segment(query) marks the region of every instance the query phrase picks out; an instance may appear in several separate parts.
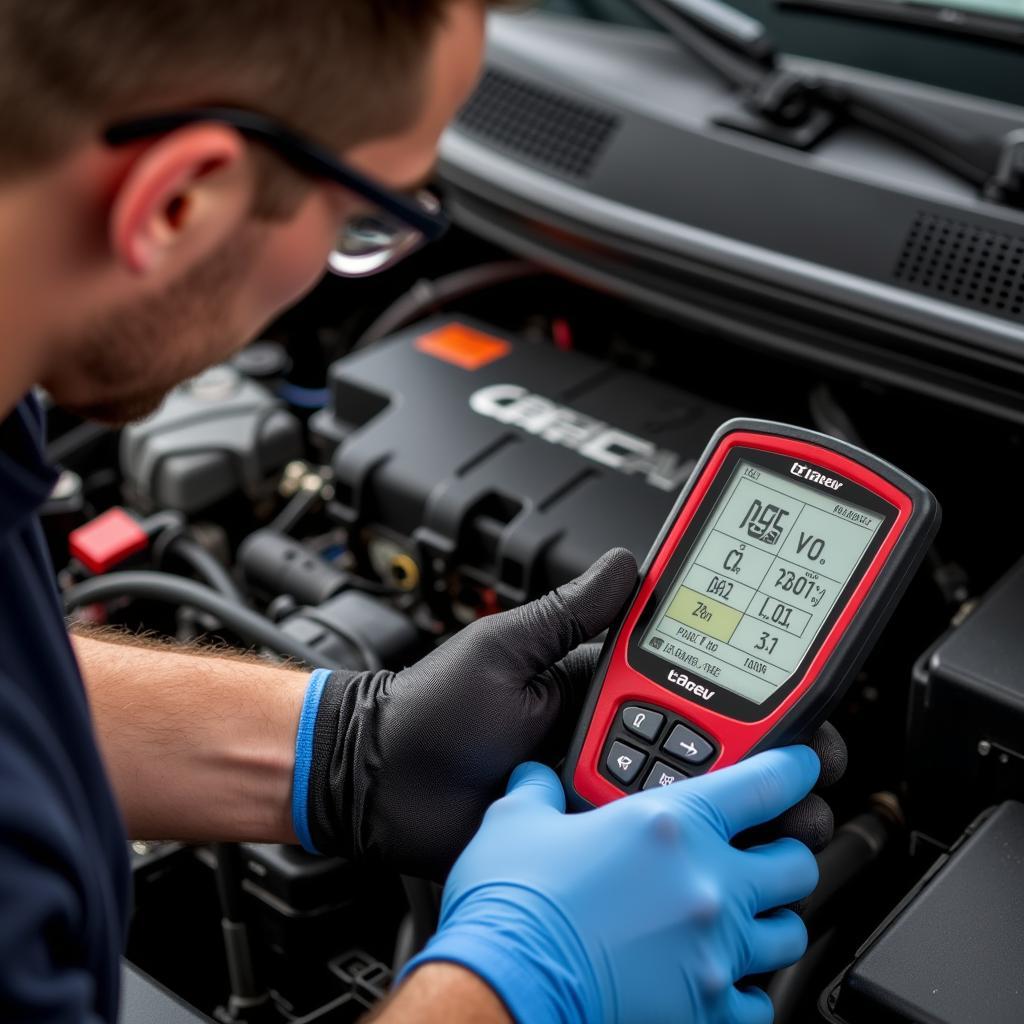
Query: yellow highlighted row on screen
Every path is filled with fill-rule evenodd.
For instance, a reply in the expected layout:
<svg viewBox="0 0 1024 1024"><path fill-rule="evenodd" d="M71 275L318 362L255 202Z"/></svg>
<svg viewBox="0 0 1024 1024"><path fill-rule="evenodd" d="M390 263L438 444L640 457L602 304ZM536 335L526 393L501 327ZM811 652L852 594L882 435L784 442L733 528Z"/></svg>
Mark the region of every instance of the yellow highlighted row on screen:
<svg viewBox="0 0 1024 1024"><path fill-rule="evenodd" d="M667 610L667 615L681 624L698 630L727 644L742 619L743 613L686 587L681 587Z"/></svg>

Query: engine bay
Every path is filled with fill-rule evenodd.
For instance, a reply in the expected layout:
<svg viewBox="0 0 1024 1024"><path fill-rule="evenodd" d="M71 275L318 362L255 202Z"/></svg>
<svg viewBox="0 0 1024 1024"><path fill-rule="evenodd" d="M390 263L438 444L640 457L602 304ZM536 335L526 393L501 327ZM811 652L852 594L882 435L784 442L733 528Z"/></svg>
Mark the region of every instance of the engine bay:
<svg viewBox="0 0 1024 1024"><path fill-rule="evenodd" d="M792 422L859 444L928 483L946 510L943 528L922 569L833 721L850 747L850 769L830 795L837 837L819 856L822 883L803 911L812 944L804 960L767 981L779 1021L879 1020L872 996L828 997L859 950L988 807L1022 795L1024 748L1013 725L1024 695L1016 675L1021 584L1015 488L1006 485L1020 459L1021 431L1007 419L877 381L873 375L760 349L723 331L695 329L454 231L444 243L378 282L330 280L237 357L179 388L152 418L115 432L50 410L50 455L64 470L42 517L67 607L75 622L146 631L182 642L218 642L333 668L398 668L420 657L473 619L523 603L576 576L611 546L627 546L641 561L711 433L734 414ZM287 847L245 844L227 849L158 842L132 843L135 906L127 952L129 963L196 1011L218 1020L354 1021L386 993L391 972L424 942L437 918L439 890L421 881ZM250 986L268 997L247 1015L239 1003L239 979L225 956L221 921L242 921L249 937ZM983 482L999 482L1004 496L980 506Z"/></svg>

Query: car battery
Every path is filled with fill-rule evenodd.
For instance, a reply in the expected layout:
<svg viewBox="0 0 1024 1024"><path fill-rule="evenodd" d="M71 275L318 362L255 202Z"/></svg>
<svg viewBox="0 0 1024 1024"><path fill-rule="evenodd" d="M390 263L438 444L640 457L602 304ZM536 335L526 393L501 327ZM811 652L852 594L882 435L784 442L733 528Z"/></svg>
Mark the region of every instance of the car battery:
<svg viewBox="0 0 1024 1024"><path fill-rule="evenodd" d="M1010 801L986 813L972 825L948 854L940 857L926 875L858 951L853 962L822 996L819 1008L830 1024L1011 1024L1024 1022L1024 986L1021 982L1021 968L1024 961L1024 804Z"/></svg>
<svg viewBox="0 0 1024 1024"><path fill-rule="evenodd" d="M1024 629L1021 622L1024 605L1024 559L991 589L967 618L941 638L916 664L910 697L905 805L916 848L946 848L981 810L1004 799L1024 799Z"/></svg>
<svg viewBox="0 0 1024 1024"><path fill-rule="evenodd" d="M334 363L329 374L330 403L310 424L316 436L331 450L336 494L331 510L348 529L351 545L379 576L404 589L418 588L436 606L465 599L466 588L496 608L520 603L578 575L611 547L624 546L643 558L713 431L736 412L641 374L619 369L581 353L519 340L466 318L436 318Z"/></svg>

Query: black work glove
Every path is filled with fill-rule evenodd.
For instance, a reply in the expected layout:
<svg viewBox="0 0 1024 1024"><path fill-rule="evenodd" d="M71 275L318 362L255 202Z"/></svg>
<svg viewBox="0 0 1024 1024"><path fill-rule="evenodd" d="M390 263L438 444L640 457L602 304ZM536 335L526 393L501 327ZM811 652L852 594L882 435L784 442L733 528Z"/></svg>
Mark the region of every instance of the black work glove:
<svg viewBox="0 0 1024 1024"><path fill-rule="evenodd" d="M398 672L333 673L324 688L316 715L308 789L308 825L313 845L322 852L379 860L406 873L440 880L475 832L489 804L501 794L510 771L524 760L565 750L601 653L600 645L584 643L608 627L630 595L637 573L631 553L615 548L580 577L535 602L475 622L415 665ZM829 805L814 792L766 827L768 837L791 835L818 851L832 838L833 818ZM826 723L810 742L823 763L819 787L834 784L846 769L846 747L836 730Z"/></svg>
<svg viewBox="0 0 1024 1024"><path fill-rule="evenodd" d="M841 735L830 722L826 722L816 732L809 743L820 759L821 770L815 790L776 819L742 836L740 845L750 846L787 836L798 839L816 853L822 849L831 841L834 830L833 810L819 792L837 783L845 772L847 765L847 747Z"/></svg>
<svg viewBox="0 0 1024 1024"><path fill-rule="evenodd" d="M325 685L316 715L308 789L308 825L313 845L320 851L383 861L405 873L441 879L475 832L489 804L501 794L510 772L557 736L564 739L572 730L597 661L598 647L577 648L606 629L630 595L637 575L632 553L617 548L607 553L588 572L537 601L472 623L417 664L398 672L334 673Z"/></svg>

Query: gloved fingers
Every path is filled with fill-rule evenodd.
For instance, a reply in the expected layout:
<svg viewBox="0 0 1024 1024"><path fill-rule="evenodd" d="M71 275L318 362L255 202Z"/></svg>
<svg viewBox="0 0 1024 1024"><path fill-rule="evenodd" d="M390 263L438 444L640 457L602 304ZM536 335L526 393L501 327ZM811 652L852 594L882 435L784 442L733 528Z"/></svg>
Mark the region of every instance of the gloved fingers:
<svg viewBox="0 0 1024 1024"><path fill-rule="evenodd" d="M824 722L814 735L809 744L818 756L821 763L821 771L817 788L830 787L839 781L845 773L848 762L848 753L846 744L842 736L830 722Z"/></svg>
<svg viewBox="0 0 1024 1024"><path fill-rule="evenodd" d="M506 806L525 803L536 805L545 805L559 813L565 813L565 796L563 788L556 774L549 768L536 762L526 762L519 765L513 772L509 780L505 796L502 801Z"/></svg>
<svg viewBox="0 0 1024 1024"><path fill-rule="evenodd" d="M570 652L555 665L535 677L539 686L554 686L559 692L564 704L568 708L578 708L581 704L599 663L602 647L601 643L583 643Z"/></svg>
<svg viewBox="0 0 1024 1024"><path fill-rule="evenodd" d="M530 688L545 713L538 724L547 729L541 748L535 754L541 760L560 759L565 753L571 735L579 718L584 699L600 658L601 645L587 643L579 646L557 664L535 678Z"/></svg>
<svg viewBox="0 0 1024 1024"><path fill-rule="evenodd" d="M760 989L752 988L739 989L733 986L727 994L725 1013L722 1018L733 1024L771 1024L774 1019L774 1008L767 994Z"/></svg>
<svg viewBox="0 0 1024 1024"><path fill-rule="evenodd" d="M794 963L802 957L807 948L807 932L805 924L797 914L788 909L780 909L755 920L750 939L750 956L744 972L747 976L773 972Z"/></svg>
<svg viewBox="0 0 1024 1024"><path fill-rule="evenodd" d="M731 838L738 833L777 817L805 796L812 788L819 774L819 759L807 746L795 746L766 751L732 766L699 777L684 784L669 787L665 790L683 805L698 800L716 823L724 838Z"/></svg>
<svg viewBox="0 0 1024 1024"><path fill-rule="evenodd" d="M782 838L773 842L747 850L741 854L743 869L752 887L753 893L753 913L760 913L798 901L809 895L817 885L819 872L816 860L807 847L798 841L790 838Z"/></svg>
<svg viewBox="0 0 1024 1024"><path fill-rule="evenodd" d="M776 836L788 836L798 839L814 852L820 852L831 840L834 830L834 816L830 806L819 794L811 793L767 827Z"/></svg>
<svg viewBox="0 0 1024 1024"><path fill-rule="evenodd" d="M475 671L481 659L506 676L524 685L555 664L581 643L594 637L610 625L632 592L636 579L636 564L633 555L624 548L608 551L585 573L542 598L501 614L487 617L465 630L452 641L461 659Z"/></svg>
<svg viewBox="0 0 1024 1024"><path fill-rule="evenodd" d="M834 830L834 817L830 805L817 793L812 792L773 821L753 829L738 838L736 845L742 849L765 843L784 836L795 838L804 844L814 853L820 852L831 841Z"/></svg>

